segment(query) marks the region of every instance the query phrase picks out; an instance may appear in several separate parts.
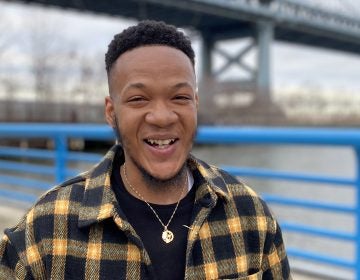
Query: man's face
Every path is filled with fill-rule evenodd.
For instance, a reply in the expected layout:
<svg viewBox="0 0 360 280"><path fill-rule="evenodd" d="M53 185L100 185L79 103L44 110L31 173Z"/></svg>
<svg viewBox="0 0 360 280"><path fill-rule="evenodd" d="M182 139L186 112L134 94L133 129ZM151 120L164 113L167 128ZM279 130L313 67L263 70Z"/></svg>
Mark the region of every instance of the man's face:
<svg viewBox="0 0 360 280"><path fill-rule="evenodd" d="M106 97L106 119L111 126L115 127L117 122L125 154L127 168L132 174L139 173L139 167L155 178L161 180L168 180L178 174L185 162L190 152L197 127L197 110L198 98L196 90L196 80L193 67L188 57L182 51L166 46L144 46L126 52L118 58L111 71L109 79L110 97Z"/></svg>

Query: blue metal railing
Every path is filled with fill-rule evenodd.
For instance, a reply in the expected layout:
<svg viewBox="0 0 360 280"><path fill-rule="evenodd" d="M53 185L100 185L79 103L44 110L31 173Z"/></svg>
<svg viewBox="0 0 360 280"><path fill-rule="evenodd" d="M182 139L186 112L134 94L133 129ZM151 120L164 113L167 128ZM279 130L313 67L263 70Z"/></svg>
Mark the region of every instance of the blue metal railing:
<svg viewBox="0 0 360 280"><path fill-rule="evenodd" d="M355 216L356 222L355 232L351 232L344 230L332 230L285 221L281 223L282 229L286 231L346 241L354 244L356 253L354 259L345 259L307 251L297 248L287 248L289 256L350 269L355 273L356 279L360 280L360 129L279 128L199 127L196 139L197 143L208 144L245 144L318 145L344 146L352 148L355 154L357 168L355 178L348 178L303 174L251 168L242 168L231 166L222 166L229 172L237 176L253 177L292 181L312 182L337 186L349 186L356 189L356 204L348 205L312 200L285 197L272 194L263 194L262 196L268 203L308 209L321 210ZM32 189L46 190L55 182L34 178L25 178L11 172L19 172L29 174L47 176L53 176L52 180L58 183L80 171L68 166L68 162L77 161L95 163L102 157L96 154L69 151L69 139L110 140L114 138L112 130L108 126L102 125L83 124L79 125L57 124L0 124L0 139L51 139L56 147L52 150L0 147L0 171L5 171L6 175L0 175L0 182L4 184L23 186ZM37 196L23 191L2 188L0 192L0 197L27 202L34 202ZM29 163L14 161L13 158L27 158L34 162ZM52 166L35 163L38 159L53 162Z"/></svg>

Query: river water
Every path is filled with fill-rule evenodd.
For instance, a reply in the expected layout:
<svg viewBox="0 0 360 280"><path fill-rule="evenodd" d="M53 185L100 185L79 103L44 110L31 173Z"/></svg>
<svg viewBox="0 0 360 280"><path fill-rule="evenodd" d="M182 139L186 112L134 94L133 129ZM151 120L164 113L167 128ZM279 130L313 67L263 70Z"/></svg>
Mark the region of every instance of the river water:
<svg viewBox="0 0 360 280"><path fill-rule="evenodd" d="M351 148L337 147L302 146L276 146L246 145L212 146L202 145L194 147L193 154L199 158L215 165L232 165L242 167L254 167L267 168L278 171L287 171L337 177L355 178L356 162L355 155ZM314 200L325 202L345 204L350 206L355 204L355 190L348 186L335 186L331 185L263 179L245 178L239 178L260 194L267 193L281 195L287 197ZM287 221L329 229L351 232L355 232L355 218L349 215L313 210L281 206L273 204L269 206L279 221ZM354 259L355 251L352 243L287 232L283 232L286 247L293 247L315 252L328 256L343 258L349 260ZM292 267L303 267L330 274L337 279L354 279L351 271L315 263L307 262L300 259L290 259ZM2 225L0 220L0 229L16 222L7 220ZM79 169L86 170L89 166L79 165Z"/></svg>

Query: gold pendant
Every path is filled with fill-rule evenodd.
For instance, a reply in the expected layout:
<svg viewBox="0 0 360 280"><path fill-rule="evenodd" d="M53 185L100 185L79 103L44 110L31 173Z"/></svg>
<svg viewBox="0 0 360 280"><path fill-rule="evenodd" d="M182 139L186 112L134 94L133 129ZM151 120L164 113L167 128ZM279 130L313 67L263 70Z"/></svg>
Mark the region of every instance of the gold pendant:
<svg viewBox="0 0 360 280"><path fill-rule="evenodd" d="M166 229L165 229L162 234L162 238L165 243L169 243L173 241L174 237L174 235L170 230Z"/></svg>

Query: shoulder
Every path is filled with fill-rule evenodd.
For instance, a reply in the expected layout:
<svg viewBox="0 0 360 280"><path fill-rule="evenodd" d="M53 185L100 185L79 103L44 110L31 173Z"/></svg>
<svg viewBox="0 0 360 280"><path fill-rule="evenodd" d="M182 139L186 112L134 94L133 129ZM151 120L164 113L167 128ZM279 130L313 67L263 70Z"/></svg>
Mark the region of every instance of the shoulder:
<svg viewBox="0 0 360 280"><path fill-rule="evenodd" d="M33 205L16 226L5 230L5 234L0 244L0 267L3 262L11 271L20 270L29 275L23 277L27 279L34 273L34 278L39 279L44 275L43 258L46 253L51 251L55 228L59 225L62 232L67 224L70 224L66 221L73 218L72 215L77 215L77 203L82 200L83 194L85 177L80 175L53 188L47 192Z"/></svg>
<svg viewBox="0 0 360 280"><path fill-rule="evenodd" d="M40 229L49 228L51 218L57 213L61 212L66 215L69 215L72 210L76 209L78 204L82 202L85 186L85 181L86 177L82 174L80 175L68 180L59 185L55 186L42 195L33 205L22 218L17 225L5 231L6 235L10 237L25 234L25 230L30 228L29 226Z"/></svg>
<svg viewBox="0 0 360 280"><path fill-rule="evenodd" d="M221 168L214 165L209 164L201 160L197 159L196 158L197 168L203 177L214 187L220 189L233 198L244 196L251 197L258 199L259 197L254 190L253 190L243 182L237 177L233 175Z"/></svg>
<svg viewBox="0 0 360 280"><path fill-rule="evenodd" d="M238 178L232 175L228 172L218 167L211 165L207 165L208 170L211 170L212 174L212 183L217 187L224 191L226 195L227 204L235 206L240 215L250 216L257 217L264 217L268 218L273 219L273 216L266 202L262 199L260 195L249 186Z"/></svg>

